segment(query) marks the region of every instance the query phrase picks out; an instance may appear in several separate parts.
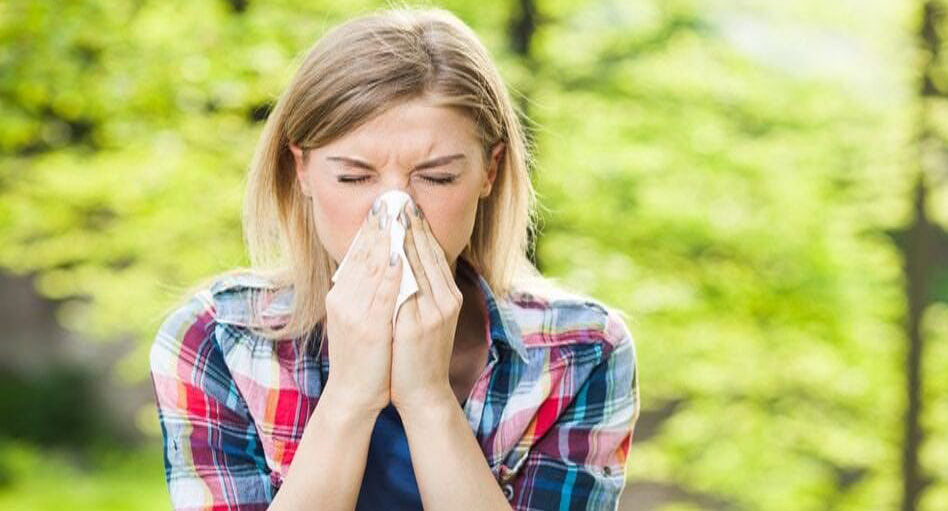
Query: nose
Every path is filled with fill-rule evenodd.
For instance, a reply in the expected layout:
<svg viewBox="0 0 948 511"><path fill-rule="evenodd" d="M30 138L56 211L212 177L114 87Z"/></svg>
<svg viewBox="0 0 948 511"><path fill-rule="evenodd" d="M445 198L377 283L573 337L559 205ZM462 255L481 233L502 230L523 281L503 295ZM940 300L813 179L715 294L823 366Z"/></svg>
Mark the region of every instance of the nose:
<svg viewBox="0 0 948 511"><path fill-rule="evenodd" d="M392 190L398 190L406 194L410 197L413 205L416 198L416 195L412 183L412 177L406 172L399 170L386 173L382 171L381 176L381 188L380 195Z"/></svg>
<svg viewBox="0 0 948 511"><path fill-rule="evenodd" d="M382 187L381 191L376 196L373 200L373 202L384 195L391 192L396 191L400 192L408 196L404 210L410 213L413 207L417 203L416 198L411 187L399 186L391 186L387 185Z"/></svg>

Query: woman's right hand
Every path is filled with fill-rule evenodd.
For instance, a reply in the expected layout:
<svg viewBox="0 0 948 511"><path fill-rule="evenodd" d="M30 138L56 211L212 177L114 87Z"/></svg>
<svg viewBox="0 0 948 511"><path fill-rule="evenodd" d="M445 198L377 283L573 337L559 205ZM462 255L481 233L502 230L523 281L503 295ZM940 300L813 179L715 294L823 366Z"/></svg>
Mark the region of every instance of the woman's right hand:
<svg viewBox="0 0 948 511"><path fill-rule="evenodd" d="M402 261L397 257L394 265L390 265L390 222L398 221L398 217L386 218L384 203L377 208L373 207L360 228L345 264L325 299L330 373L324 393L332 395L350 409L376 413L390 404L390 383L392 352L392 317L400 283Z"/></svg>

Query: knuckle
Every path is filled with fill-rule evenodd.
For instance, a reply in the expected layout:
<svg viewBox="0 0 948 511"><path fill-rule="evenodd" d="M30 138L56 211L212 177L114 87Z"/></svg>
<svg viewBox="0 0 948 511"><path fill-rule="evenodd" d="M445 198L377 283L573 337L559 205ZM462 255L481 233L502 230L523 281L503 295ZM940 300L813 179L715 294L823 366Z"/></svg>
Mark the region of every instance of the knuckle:
<svg viewBox="0 0 948 511"><path fill-rule="evenodd" d="M438 328L441 323L440 316L437 317L433 316L427 316L421 320L422 329L425 331L430 331Z"/></svg>
<svg viewBox="0 0 948 511"><path fill-rule="evenodd" d="M455 300L457 301L452 301L448 308L448 313L452 316L459 313L461 309L461 301L459 300Z"/></svg>
<svg viewBox="0 0 948 511"><path fill-rule="evenodd" d="M382 272L382 267L379 263L377 259L372 259L368 264L368 272L370 276L374 279L380 276Z"/></svg>

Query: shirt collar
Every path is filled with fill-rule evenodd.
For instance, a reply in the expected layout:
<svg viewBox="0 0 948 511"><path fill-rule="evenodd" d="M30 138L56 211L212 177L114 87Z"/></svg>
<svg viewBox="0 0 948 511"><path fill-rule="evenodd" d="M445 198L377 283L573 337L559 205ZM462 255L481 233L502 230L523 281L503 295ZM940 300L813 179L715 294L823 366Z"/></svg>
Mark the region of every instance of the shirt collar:
<svg viewBox="0 0 948 511"><path fill-rule="evenodd" d="M491 346L497 346L514 351L525 364L529 360L518 324L513 315L506 300L495 295L487 281L466 259L460 256L457 260L457 271L462 272L477 283L484 300L483 304L488 312L488 324ZM260 322L272 326L279 326L291 312L293 293L293 288L280 288L274 293L267 295ZM245 300L220 300L218 314L225 322L251 325L249 305ZM267 287L265 282L253 275L229 275L215 285L215 290L222 290L236 284L248 285L252 287ZM325 351L326 346L322 342L321 351Z"/></svg>
<svg viewBox="0 0 948 511"><path fill-rule="evenodd" d="M264 326L277 327L283 325L291 311L292 288L277 288L256 272L242 270L226 273L210 286L210 292L214 298L216 309L215 319L219 322L240 326L260 328ZM256 306L257 314L253 314L252 298L261 301Z"/></svg>
<svg viewBox="0 0 948 511"><path fill-rule="evenodd" d="M520 333L518 325L504 301L497 298L484 277L467 261L460 256L457 260L457 271L463 272L472 279L476 281L485 300L484 305L488 312L488 325L492 346L499 345L513 350L525 364L528 360L527 352Z"/></svg>

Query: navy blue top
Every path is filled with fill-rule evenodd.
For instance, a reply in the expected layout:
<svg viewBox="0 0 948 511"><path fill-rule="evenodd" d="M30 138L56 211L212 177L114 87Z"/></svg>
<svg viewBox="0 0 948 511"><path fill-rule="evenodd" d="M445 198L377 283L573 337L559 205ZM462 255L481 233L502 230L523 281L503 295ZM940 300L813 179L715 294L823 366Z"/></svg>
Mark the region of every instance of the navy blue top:
<svg viewBox="0 0 948 511"><path fill-rule="evenodd" d="M356 507L356 511L391 510L422 510L422 503L413 470L407 438L401 419L394 405L390 404L380 412L371 437L367 458L365 471Z"/></svg>

